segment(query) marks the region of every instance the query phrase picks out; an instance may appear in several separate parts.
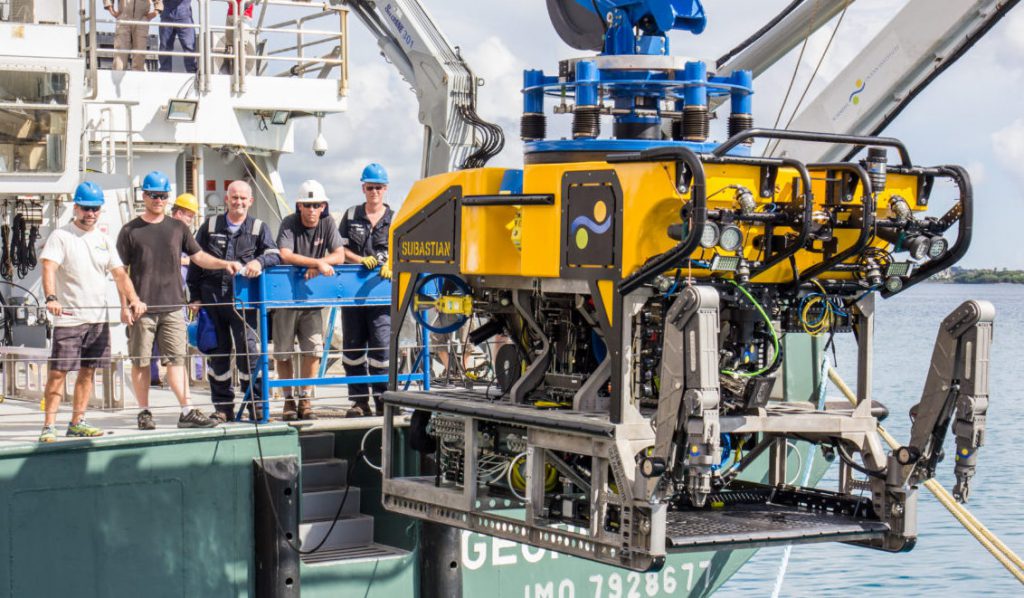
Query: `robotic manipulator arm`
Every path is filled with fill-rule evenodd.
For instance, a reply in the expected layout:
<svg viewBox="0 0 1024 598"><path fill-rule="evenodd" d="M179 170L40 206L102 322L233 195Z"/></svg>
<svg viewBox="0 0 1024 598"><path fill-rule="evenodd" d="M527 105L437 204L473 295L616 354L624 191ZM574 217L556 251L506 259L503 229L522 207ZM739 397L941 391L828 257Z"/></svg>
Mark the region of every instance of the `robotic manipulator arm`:
<svg viewBox="0 0 1024 598"><path fill-rule="evenodd" d="M988 385L990 350L995 309L990 302L972 300L964 303L943 321L935 343L929 371L921 401L910 410L913 425L909 444L896 450L895 455L901 467L901 480L912 485L934 477L936 466L943 457L942 445L951 422L956 441L954 498L959 502L968 502L970 481L975 472L978 448L983 445L988 403Z"/></svg>

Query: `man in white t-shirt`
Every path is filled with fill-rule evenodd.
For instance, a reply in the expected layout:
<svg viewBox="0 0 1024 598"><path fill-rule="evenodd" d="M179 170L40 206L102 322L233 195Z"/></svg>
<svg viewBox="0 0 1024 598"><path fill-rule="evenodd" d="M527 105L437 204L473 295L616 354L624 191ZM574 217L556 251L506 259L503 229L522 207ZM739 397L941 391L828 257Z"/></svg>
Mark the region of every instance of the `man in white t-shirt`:
<svg viewBox="0 0 1024 598"><path fill-rule="evenodd" d="M110 365L110 317L106 303L106 278L108 273L113 276L121 302L121 321L129 325L146 312L146 305L140 301L115 248L114 241L95 227L104 199L102 188L88 180L78 186L74 195L74 218L72 222L54 231L47 240L40 257L43 269L43 285L47 311L51 314L54 325L51 356L45 392L45 420L39 442L52 442L56 440L56 416L63 394L67 372L79 370L73 397L73 411L66 435L73 437L99 437L103 431L85 422L84 413L93 390L95 369Z"/></svg>

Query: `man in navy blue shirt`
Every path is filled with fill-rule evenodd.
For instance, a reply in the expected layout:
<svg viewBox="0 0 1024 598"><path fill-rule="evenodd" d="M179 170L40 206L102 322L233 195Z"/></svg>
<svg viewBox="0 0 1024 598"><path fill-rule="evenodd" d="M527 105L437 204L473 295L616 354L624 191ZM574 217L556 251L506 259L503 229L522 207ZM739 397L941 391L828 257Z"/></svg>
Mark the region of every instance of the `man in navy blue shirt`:
<svg viewBox="0 0 1024 598"><path fill-rule="evenodd" d="M174 51L174 39L178 39L184 52L194 53L196 44L195 28L183 27L159 26L159 32L160 52ZM191 0L164 0L160 23L183 24L193 24ZM172 69L172 55L159 55L159 71L169 73ZM185 56L184 63L186 71L192 73L197 72L197 62L195 56Z"/></svg>
<svg viewBox="0 0 1024 598"><path fill-rule="evenodd" d="M216 411L211 418L222 422L230 421L234 415L234 393L232 385L231 355L233 350L242 391L249 390L249 400L255 402L261 397L261 381L257 376L259 345L256 335L255 313L248 309L243 318L233 306L233 275L220 271L206 270L190 262L187 278L192 310L196 311L202 303L216 331L217 345L210 356L208 378ZM203 250L223 260L242 263L242 274L248 277L259 276L263 270L280 263L280 254L269 227L247 213L253 202L252 189L248 183L239 180L230 184L225 195L226 214L209 217L196 233L196 241Z"/></svg>
<svg viewBox="0 0 1024 598"><path fill-rule="evenodd" d="M380 164L372 163L364 168L361 179L365 202L346 210L339 226L346 262L361 264L368 269L380 268L382 277L387 278L391 276L388 260L388 238L393 212L384 201L389 176ZM383 375L387 373L389 364L388 349L391 331L390 306L367 306L363 307L344 307L342 312L343 346L343 364L347 376ZM354 405L347 413L348 418L374 415L369 406L370 388L367 384L349 384L349 395ZM382 414L381 397L388 387L386 382L372 384L376 415Z"/></svg>

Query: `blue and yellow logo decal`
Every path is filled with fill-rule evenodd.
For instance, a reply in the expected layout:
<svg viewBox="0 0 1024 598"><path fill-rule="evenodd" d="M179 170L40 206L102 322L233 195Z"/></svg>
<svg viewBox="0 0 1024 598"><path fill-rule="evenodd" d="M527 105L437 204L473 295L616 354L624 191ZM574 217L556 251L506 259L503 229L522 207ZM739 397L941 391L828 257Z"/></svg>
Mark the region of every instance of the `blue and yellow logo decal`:
<svg viewBox="0 0 1024 598"><path fill-rule="evenodd" d="M607 232L611 225L611 218L608 212L608 207L605 202L598 200L593 207L593 219L585 215L581 215L575 218L571 224L571 234L575 241L576 247L581 250L586 248L590 241L590 232L599 235Z"/></svg>
<svg viewBox="0 0 1024 598"><path fill-rule="evenodd" d="M858 105L860 100L859 95L865 90L866 86L866 81L858 79L855 84L855 89L849 97L849 102L854 105Z"/></svg>

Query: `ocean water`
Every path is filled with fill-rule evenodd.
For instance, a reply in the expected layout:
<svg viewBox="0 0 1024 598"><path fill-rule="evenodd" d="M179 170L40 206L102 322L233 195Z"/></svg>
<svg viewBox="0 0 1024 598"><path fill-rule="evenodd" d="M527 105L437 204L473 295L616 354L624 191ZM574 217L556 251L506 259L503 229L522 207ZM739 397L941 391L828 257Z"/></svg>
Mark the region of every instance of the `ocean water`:
<svg viewBox="0 0 1024 598"><path fill-rule="evenodd" d="M919 400L939 322L953 309L967 299L985 299L995 304L996 312L990 378L987 440L979 455L978 472L973 481L968 509L1018 555L1024 555L1024 461L1022 435L1024 428L1024 390L1020 381L1024 368L1024 285L983 285L921 284L890 300L877 301L874 398L889 406L890 416L884 425L900 442L909 439L908 409ZM911 552L894 554L836 543L793 546L780 596L852 596L869 597L934 595L951 596L1024 596L1024 588L979 544L923 486L919 493L919 539ZM775 586L783 553L782 547L763 549L720 589L720 595L770 596ZM844 335L837 343L838 371L852 388L856 380L856 349L851 335ZM947 437L946 458L938 467L937 480L950 491L954 485L952 434ZM835 465L820 485L834 489ZM839 392L830 386L828 397L841 397Z"/></svg>

